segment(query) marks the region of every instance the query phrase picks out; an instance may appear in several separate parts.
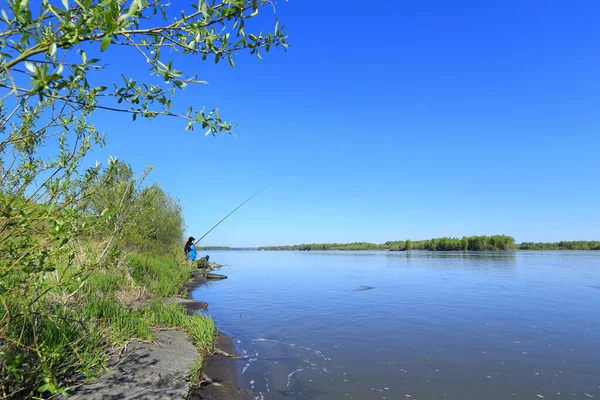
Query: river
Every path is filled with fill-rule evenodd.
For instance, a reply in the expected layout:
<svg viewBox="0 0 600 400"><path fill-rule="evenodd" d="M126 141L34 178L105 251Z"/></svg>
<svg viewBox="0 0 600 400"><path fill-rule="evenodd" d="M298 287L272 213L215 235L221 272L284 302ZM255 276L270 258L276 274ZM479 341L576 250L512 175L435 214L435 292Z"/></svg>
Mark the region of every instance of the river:
<svg viewBox="0 0 600 400"><path fill-rule="evenodd" d="M211 251L211 260L224 265L220 270L230 278L197 288L192 297L209 303L209 312L219 329L233 337L243 358L238 363L240 378L244 387L252 391L254 398L327 399L407 399L411 400L464 399L600 399L600 252L509 252L505 253L425 252L299 252Z"/></svg>

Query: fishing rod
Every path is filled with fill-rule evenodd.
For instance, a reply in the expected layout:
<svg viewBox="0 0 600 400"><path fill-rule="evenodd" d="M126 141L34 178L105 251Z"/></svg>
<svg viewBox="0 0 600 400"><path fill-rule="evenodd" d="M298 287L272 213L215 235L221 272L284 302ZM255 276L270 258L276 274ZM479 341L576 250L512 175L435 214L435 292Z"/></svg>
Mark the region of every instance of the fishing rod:
<svg viewBox="0 0 600 400"><path fill-rule="evenodd" d="M193 244L195 245L199 242L205 237L213 230L231 215L245 204L251 200L259 194L268 188L270 186L267 186L262 189L250 197L228 214L216 224L199 239Z"/></svg>

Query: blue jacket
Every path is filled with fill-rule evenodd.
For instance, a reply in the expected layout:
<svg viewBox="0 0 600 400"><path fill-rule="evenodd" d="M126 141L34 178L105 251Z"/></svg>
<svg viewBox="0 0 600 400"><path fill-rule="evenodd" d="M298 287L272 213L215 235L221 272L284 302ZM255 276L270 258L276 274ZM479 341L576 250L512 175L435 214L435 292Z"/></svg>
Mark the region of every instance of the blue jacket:
<svg viewBox="0 0 600 400"><path fill-rule="evenodd" d="M190 247L188 254L189 258L189 260L195 260L195 259L197 255L196 250L194 246L194 244L193 243Z"/></svg>

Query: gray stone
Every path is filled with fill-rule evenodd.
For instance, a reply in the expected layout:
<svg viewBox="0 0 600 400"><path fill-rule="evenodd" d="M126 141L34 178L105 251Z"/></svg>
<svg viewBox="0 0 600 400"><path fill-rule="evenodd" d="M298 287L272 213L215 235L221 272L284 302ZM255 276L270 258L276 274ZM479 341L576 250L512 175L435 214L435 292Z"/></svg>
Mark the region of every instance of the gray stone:
<svg viewBox="0 0 600 400"><path fill-rule="evenodd" d="M168 330L155 333L155 343L131 342L115 366L96 381L82 386L73 392L69 399L79 400L88 399L127 400L187 399L189 391L189 386L186 380L199 355L191 340L187 334L176 330Z"/></svg>
<svg viewBox="0 0 600 400"><path fill-rule="evenodd" d="M208 304L207 303L187 298L179 298L175 297L177 298L171 298L166 300L166 302L171 302L183 305L186 309L193 313L194 313L199 310L206 310L208 306Z"/></svg>

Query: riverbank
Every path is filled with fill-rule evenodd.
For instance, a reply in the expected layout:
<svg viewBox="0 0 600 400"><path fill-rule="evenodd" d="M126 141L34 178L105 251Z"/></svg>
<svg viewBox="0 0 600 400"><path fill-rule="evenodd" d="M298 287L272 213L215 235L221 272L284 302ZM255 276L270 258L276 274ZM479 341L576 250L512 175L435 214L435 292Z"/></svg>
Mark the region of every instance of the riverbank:
<svg viewBox="0 0 600 400"><path fill-rule="evenodd" d="M249 398L250 393L241 388L241 382L238 375L236 361L237 357L236 348L233 339L229 336L221 332L217 332L213 342L213 352L205 358L200 380L192 385L187 400L219 400L223 399L238 400L245 400ZM204 276L199 274L192 278L186 286L187 298L190 302L186 306L190 311L194 312L209 308L207 304L193 299L192 295L194 290L208 282ZM200 307L202 303L207 305L203 307Z"/></svg>
<svg viewBox="0 0 600 400"><path fill-rule="evenodd" d="M244 399L249 396L237 386L235 365L226 361L233 359L229 355L235 355L235 346L230 338L211 329L210 338L205 337L199 338L185 321L206 320L206 317L198 315L198 311L207 309L208 303L193 300L191 295L194 290L207 282L204 274L196 272L182 288L186 294L182 297L174 296L150 300L129 302L126 307L134 313L142 313L159 303L167 310L177 310L181 313L176 317L179 321L163 321L155 327L152 339L146 340L135 338L112 350L106 372L93 382L88 382L71 390L69 398L74 400L115 398L124 399L154 399L221 398Z"/></svg>
<svg viewBox="0 0 600 400"><path fill-rule="evenodd" d="M192 387L187 400L247 400L251 393L241 388L236 362L236 349L233 339L229 336L219 332L215 338L214 345L215 350L205 361L202 374L202 380L200 384Z"/></svg>

